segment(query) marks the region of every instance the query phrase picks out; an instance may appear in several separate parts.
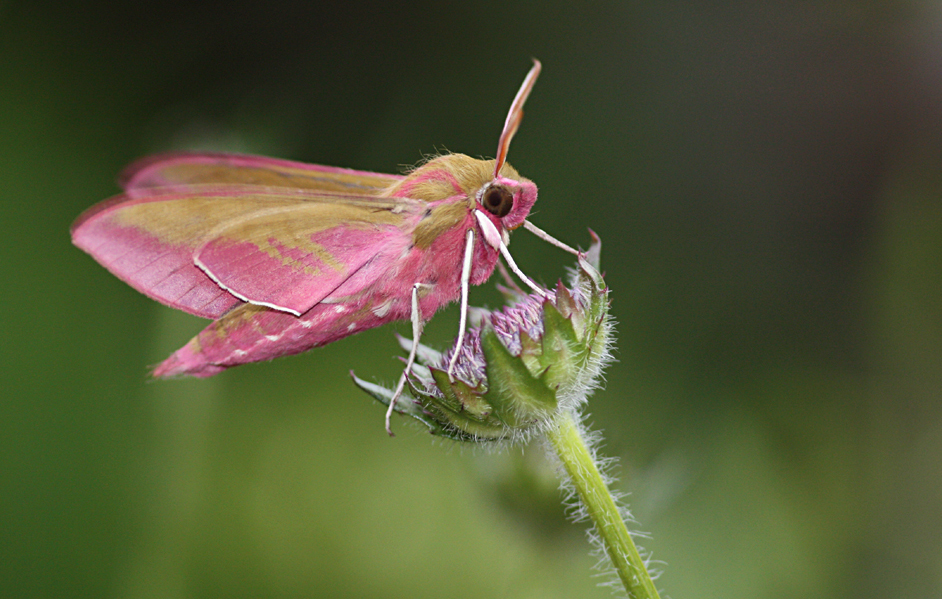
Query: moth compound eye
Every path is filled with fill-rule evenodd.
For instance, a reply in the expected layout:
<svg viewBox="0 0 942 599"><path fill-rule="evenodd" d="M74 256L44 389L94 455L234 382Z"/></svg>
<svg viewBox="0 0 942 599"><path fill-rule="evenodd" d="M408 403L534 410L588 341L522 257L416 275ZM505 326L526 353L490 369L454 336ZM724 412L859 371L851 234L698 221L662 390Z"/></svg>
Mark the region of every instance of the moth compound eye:
<svg viewBox="0 0 942 599"><path fill-rule="evenodd" d="M486 190L481 200L482 206L489 212L500 218L505 216L510 212L513 207L513 196L510 191L503 187L493 186Z"/></svg>

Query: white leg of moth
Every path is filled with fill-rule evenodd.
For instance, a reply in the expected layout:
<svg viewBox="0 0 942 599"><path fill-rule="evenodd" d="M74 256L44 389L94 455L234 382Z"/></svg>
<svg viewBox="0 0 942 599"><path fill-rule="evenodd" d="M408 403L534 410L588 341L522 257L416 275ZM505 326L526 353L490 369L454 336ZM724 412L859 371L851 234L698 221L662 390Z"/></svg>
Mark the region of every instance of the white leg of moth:
<svg viewBox="0 0 942 599"><path fill-rule="evenodd" d="M559 248L578 257L584 257L585 254L556 239L526 219L523 227L541 239Z"/></svg>
<svg viewBox="0 0 942 599"><path fill-rule="evenodd" d="M459 351L462 345L467 324L468 302L469 285L474 245L474 233L473 229L468 229L466 237L466 244L461 275L461 306L460 313L459 334L455 346L455 350L449 363L448 374L450 382L454 383L453 370L459 355Z"/></svg>
<svg viewBox="0 0 942 599"><path fill-rule="evenodd" d="M515 292L521 296L525 296L526 294L512 278L509 272L503 262L499 261L497 263L497 268L509 289Z"/></svg>
<svg viewBox="0 0 942 599"><path fill-rule="evenodd" d="M388 406L385 419L386 431L390 436L394 436L391 430L391 425L390 420L397 401L403 390L408 376L415 361L423 326L421 315L418 302L418 289L424 285L421 283L414 283L412 293L411 317L413 332L413 341L407 363Z"/></svg>
<svg viewBox="0 0 942 599"><path fill-rule="evenodd" d="M495 225L483 214L479 210L475 210L475 215L478 221L485 239L490 245L501 252L512 271L525 283L536 292L543 297L547 297L546 292L529 279L518 267L510 254L506 245L503 241Z"/></svg>

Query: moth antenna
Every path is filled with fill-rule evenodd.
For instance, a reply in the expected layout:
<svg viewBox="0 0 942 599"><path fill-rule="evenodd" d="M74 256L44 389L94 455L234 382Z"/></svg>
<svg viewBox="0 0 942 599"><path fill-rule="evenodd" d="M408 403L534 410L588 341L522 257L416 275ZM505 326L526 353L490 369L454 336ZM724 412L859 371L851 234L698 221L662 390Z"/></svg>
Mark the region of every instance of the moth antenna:
<svg viewBox="0 0 942 599"><path fill-rule="evenodd" d="M534 59L534 63L513 101L508 114L499 140L494 173L494 177L496 178L505 162L511 140L519 127L523 114L523 106L532 89L541 70L541 64L539 60Z"/></svg>

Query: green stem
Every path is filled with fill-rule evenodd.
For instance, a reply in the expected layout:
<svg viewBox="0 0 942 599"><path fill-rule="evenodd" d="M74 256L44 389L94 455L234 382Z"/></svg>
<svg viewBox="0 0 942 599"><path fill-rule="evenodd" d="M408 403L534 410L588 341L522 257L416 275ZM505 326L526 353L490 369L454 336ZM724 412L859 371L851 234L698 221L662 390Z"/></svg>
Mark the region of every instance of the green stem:
<svg viewBox="0 0 942 599"><path fill-rule="evenodd" d="M548 431L547 436L570 477L580 498L600 537L606 551L630 597L637 599L659 599L658 592L630 535L619 511L601 475L583 438L581 430L572 412L567 412L557 419L557 428Z"/></svg>

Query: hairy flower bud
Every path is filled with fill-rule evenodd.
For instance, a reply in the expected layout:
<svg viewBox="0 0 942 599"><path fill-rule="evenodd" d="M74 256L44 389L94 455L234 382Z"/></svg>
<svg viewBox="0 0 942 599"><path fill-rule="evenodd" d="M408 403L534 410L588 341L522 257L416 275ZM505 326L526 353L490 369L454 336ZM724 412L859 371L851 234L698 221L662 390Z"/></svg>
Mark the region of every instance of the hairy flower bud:
<svg viewBox="0 0 942 599"><path fill-rule="evenodd" d="M550 425L560 411L571 411L577 408L597 385L603 369L610 357L612 323L609 314L608 290L598 269L600 242L593 233L593 245L571 274L569 288L561 282L544 297L505 289L510 303L500 311L475 310L480 324L469 329L462 344L443 354L421 345L417 350L417 361L408 378L409 397L399 397L395 408L397 412L411 416L426 425L431 433L465 441L522 440ZM357 385L387 406L393 397L392 391L353 376ZM453 352L459 353L453 372L454 381L447 374ZM411 350L411 341L400 340L405 350Z"/></svg>

